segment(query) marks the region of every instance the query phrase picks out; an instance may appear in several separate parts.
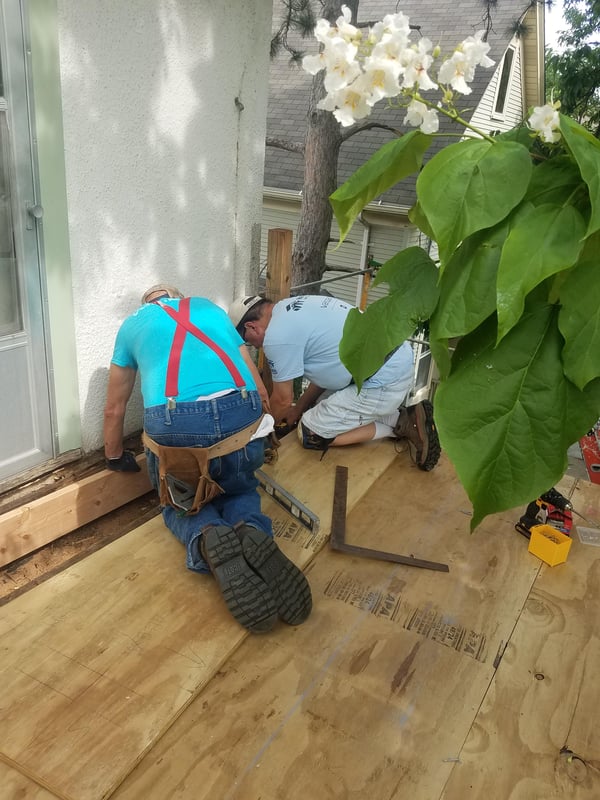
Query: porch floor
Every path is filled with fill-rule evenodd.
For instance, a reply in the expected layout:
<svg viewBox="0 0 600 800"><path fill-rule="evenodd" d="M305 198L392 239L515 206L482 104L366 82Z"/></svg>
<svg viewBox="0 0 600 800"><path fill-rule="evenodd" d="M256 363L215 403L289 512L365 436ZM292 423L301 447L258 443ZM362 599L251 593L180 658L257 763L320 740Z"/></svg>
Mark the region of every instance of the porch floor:
<svg viewBox="0 0 600 800"><path fill-rule="evenodd" d="M295 629L281 624L268 635L250 636L230 618L212 579L185 571L183 549L156 517L0 607L0 784L5 798L91 800L157 800L343 798L432 800L566 798L597 800L600 795L600 735L596 721L600 695L600 547L582 543L576 531L567 563L551 568L527 552L527 540L513 530L521 509L487 518L474 535L469 534L470 503L445 457L432 473L422 473L388 441L352 448L331 449L322 460L289 437L283 441L278 462L266 471L321 519L314 535L266 495L263 507L274 519L279 546L308 573L315 605L307 622ZM328 546L336 465L349 469L346 536L350 543L449 564L448 574L334 552ZM583 516L600 521L600 487L569 474L559 486Z"/></svg>

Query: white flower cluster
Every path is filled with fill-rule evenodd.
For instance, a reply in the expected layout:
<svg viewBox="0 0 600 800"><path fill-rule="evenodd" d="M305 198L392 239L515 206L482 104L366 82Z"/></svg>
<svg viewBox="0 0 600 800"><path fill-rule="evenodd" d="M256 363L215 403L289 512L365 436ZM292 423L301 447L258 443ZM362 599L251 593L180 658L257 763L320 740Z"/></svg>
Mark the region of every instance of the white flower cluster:
<svg viewBox="0 0 600 800"><path fill-rule="evenodd" d="M540 135L544 142L549 143L557 142L561 138L560 127L560 119L558 109L560 103L552 104L548 103L540 107L534 107L528 121L529 127Z"/></svg>
<svg viewBox="0 0 600 800"><path fill-rule="evenodd" d="M404 95L412 98L407 107L406 123L420 127L424 133L433 133L439 129L438 112L416 97L421 92L449 87L458 93L469 94L471 90L467 83L473 80L476 65L490 67L495 63L486 56L490 46L482 40L483 31L465 39L441 65L437 81L430 79L428 72L438 54L439 47L434 49L429 39L421 38L415 44L410 41L411 30L408 17L401 13L386 15L382 21L363 31L352 25L350 11L345 5L334 27L326 19L319 19L315 29L315 36L322 46L319 55L307 56L303 59L303 68L312 75L326 69L324 84L327 94L318 107L331 111L343 126L347 126L369 115L373 106L381 99Z"/></svg>

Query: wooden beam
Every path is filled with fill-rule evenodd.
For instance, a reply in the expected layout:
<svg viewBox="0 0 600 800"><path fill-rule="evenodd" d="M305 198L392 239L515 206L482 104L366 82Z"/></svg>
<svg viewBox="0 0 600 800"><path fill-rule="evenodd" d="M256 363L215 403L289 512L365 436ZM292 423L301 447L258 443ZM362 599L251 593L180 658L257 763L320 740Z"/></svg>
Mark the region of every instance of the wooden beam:
<svg viewBox="0 0 600 800"><path fill-rule="evenodd" d="M266 289L267 297L275 302L283 298L289 297L291 285L291 267L293 232L292 230L278 228L268 230L268 243Z"/></svg>
<svg viewBox="0 0 600 800"><path fill-rule="evenodd" d="M140 473L123 473L104 469L93 475L64 487L52 493L0 515L0 567L10 563L148 492L152 490L145 464L145 454L139 454L136 459L142 468Z"/></svg>

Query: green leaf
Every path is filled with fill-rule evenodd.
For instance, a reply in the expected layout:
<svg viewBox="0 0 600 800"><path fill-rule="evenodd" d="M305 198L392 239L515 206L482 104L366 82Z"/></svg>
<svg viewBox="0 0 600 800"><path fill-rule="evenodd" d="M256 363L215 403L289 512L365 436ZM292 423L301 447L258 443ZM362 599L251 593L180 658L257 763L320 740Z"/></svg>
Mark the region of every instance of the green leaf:
<svg viewBox="0 0 600 800"><path fill-rule="evenodd" d="M469 235L479 230L493 226L505 218L508 214L524 197L530 178L532 167L528 150L520 144L512 142L493 142L471 139L456 143L444 148L425 165L417 180L417 193L422 210L429 222L439 249L442 262L446 262L457 245Z"/></svg>
<svg viewBox="0 0 600 800"><path fill-rule="evenodd" d="M451 362L452 354L450 350L450 344L448 339L438 339L433 337L430 332L429 344L433 360L442 379L446 379L450 373L451 367Z"/></svg>
<svg viewBox="0 0 600 800"><path fill-rule="evenodd" d="M544 161L534 168L526 197L533 205L539 205L547 203L563 204L582 183L581 174L577 165L570 156L561 155Z"/></svg>
<svg viewBox="0 0 600 800"><path fill-rule="evenodd" d="M587 185L591 202L592 212L587 231L587 237L600 229L600 141L594 137L591 133L572 119L560 114L560 129L568 147L578 164L583 179Z"/></svg>
<svg viewBox="0 0 600 800"><path fill-rule="evenodd" d="M600 376L600 284L599 277L600 231L587 240L578 262L570 272L561 289L560 298L562 306L559 316L559 326L565 341L563 352L564 372L576 386L582 389L591 381Z"/></svg>
<svg viewBox="0 0 600 800"><path fill-rule="evenodd" d="M472 502L474 511L471 527L475 528L486 515L525 505L555 484L566 470L568 447L589 429L600 416L600 379L581 393L563 374L560 356L563 340L558 329L556 308L545 304L531 307L499 345L495 345L496 324L493 316L459 343L453 362L453 370L449 378L442 382L435 395L436 420L442 445L447 452Z"/></svg>
<svg viewBox="0 0 600 800"><path fill-rule="evenodd" d="M408 217L411 223L421 230L430 240L434 240L434 235L430 225L418 201L417 201L413 207L408 211Z"/></svg>
<svg viewBox="0 0 600 800"><path fill-rule="evenodd" d="M419 293L425 291L428 295L432 295L432 288L437 283L438 271L434 262L422 248L417 246L413 246L400 251L380 267L373 283L373 288L386 282L392 291L399 291L413 295L413 301L422 308L429 308L431 314L430 297L424 300ZM437 299L437 291L433 290ZM427 319L429 315L419 319Z"/></svg>
<svg viewBox="0 0 600 800"><path fill-rule="evenodd" d="M377 282L387 282L398 289L369 305L365 311L351 310L347 317L339 351L341 360L352 375L359 390L366 378L373 374L383 363L390 351L411 336L420 322L428 319L436 304L438 296L437 281L437 267L420 248L413 247L399 253L383 265L377 276Z"/></svg>
<svg viewBox="0 0 600 800"><path fill-rule="evenodd" d="M503 245L509 232L509 221L504 221L492 229L478 232L467 238L452 255L443 273L440 283L440 300L431 320L431 334L433 338L446 339L467 334L480 325L496 308L496 277Z"/></svg>
<svg viewBox="0 0 600 800"><path fill-rule="evenodd" d="M580 213L571 205L544 204L521 216L510 232L503 248L498 271L497 284L498 342L507 334L517 322L523 311L526 295L548 277L572 266L578 259L585 230L585 223Z"/></svg>
<svg viewBox="0 0 600 800"><path fill-rule="evenodd" d="M521 125L506 131L502 132L495 135L496 141L511 142L517 142L530 150L535 140L536 136L527 125Z"/></svg>
<svg viewBox="0 0 600 800"><path fill-rule="evenodd" d="M417 130L404 135L384 145L341 186L329 197L340 231L340 243L344 239L361 210L372 200L389 189L401 180L414 174L421 166L424 154L432 142L432 137Z"/></svg>

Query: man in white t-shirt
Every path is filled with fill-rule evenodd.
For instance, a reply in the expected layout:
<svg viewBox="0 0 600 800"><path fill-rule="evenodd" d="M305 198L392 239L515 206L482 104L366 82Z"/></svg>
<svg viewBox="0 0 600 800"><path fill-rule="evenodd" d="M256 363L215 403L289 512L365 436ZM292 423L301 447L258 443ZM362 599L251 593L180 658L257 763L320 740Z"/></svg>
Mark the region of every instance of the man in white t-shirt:
<svg viewBox="0 0 600 800"><path fill-rule="evenodd" d="M407 341L390 353L382 367L365 381L358 393L351 376L339 358L339 347L346 318L352 306L334 296L304 295L284 299L276 303L257 295L236 299L229 311L229 317L244 340L255 347L262 347L271 371L273 388L270 400L271 411L277 422L298 423L298 436L305 448L325 451L330 446L340 446L389 437L407 440L412 457L419 468L428 471L434 467L441 455L431 402L424 401L408 408L403 406L412 385L414 367L412 349ZM300 376L309 381L308 386L294 404L294 380Z"/></svg>

